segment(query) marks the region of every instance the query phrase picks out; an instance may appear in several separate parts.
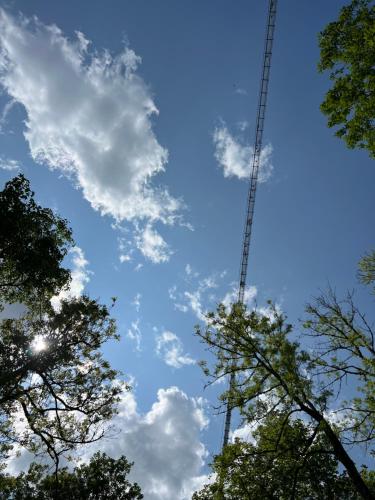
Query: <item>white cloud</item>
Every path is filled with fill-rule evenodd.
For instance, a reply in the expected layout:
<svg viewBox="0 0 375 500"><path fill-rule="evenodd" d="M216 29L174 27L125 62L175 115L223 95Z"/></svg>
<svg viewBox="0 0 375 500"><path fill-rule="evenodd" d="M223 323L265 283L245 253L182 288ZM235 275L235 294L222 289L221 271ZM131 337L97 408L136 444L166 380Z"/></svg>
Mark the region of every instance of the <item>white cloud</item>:
<svg viewBox="0 0 375 500"><path fill-rule="evenodd" d="M188 263L185 267L185 273L188 279L189 278L197 278L199 275L199 273L194 270L192 266Z"/></svg>
<svg viewBox="0 0 375 500"><path fill-rule="evenodd" d="M13 475L16 475L27 470L31 462L35 459L35 455L23 448L19 443L15 442L6 462L6 472ZM22 436L29 432L29 426L20 405L16 405L14 414L13 427L16 435Z"/></svg>
<svg viewBox="0 0 375 500"><path fill-rule="evenodd" d="M237 122L237 126L240 131L243 132L249 127L249 122L245 120L244 120Z"/></svg>
<svg viewBox="0 0 375 500"><path fill-rule="evenodd" d="M207 303L214 303L216 299L215 295L209 292L218 288L220 280L226 276L226 271L219 273L214 273L204 278L197 280L199 273L193 270L191 266L188 263L184 270L187 277L186 281L193 289L182 292L178 291L176 284L168 290L170 299L173 300L175 309L185 313L190 310L200 321L205 322L207 311L206 307Z"/></svg>
<svg viewBox="0 0 375 500"><path fill-rule="evenodd" d="M127 337L131 340L135 342L135 344L136 350L141 351L141 346L142 336L141 331L139 325L140 321L138 318L137 320L132 322L130 327L127 332Z"/></svg>
<svg viewBox="0 0 375 500"><path fill-rule="evenodd" d="M143 255L154 263L159 263L168 261L172 252L167 244L158 232L152 228L150 224L147 224L143 230L138 230L135 240L137 248L140 250Z"/></svg>
<svg viewBox="0 0 375 500"><path fill-rule="evenodd" d="M254 444L255 444L254 432L258 428L259 424L258 422L253 422L255 423L249 423L243 426L236 429L230 433L230 438L231 442L234 442L236 438L237 439Z"/></svg>
<svg viewBox="0 0 375 500"><path fill-rule="evenodd" d="M1 114L0 119L0 133L3 133L3 129L7 123L7 119L8 115L16 103L17 102L11 99L5 105Z"/></svg>
<svg viewBox="0 0 375 500"><path fill-rule="evenodd" d="M1 157L0 158L0 169L8 171L16 171L21 169L21 165L17 160ZM0 121L1 123L1 119Z"/></svg>
<svg viewBox="0 0 375 500"><path fill-rule="evenodd" d="M175 300L177 299L176 295L177 287L178 286L174 285L168 289L168 295L170 299Z"/></svg>
<svg viewBox="0 0 375 500"><path fill-rule="evenodd" d="M224 123L221 126L216 128L213 135L213 140L215 148L215 158L223 169L224 177L236 177L240 179L248 179L250 174L250 167L254 150L252 146L243 143L240 139L233 136ZM273 166L271 163L271 157L273 149L271 145L267 145L262 149L260 159L260 164L258 180L260 183L268 180L272 174L273 170Z"/></svg>
<svg viewBox="0 0 375 500"><path fill-rule="evenodd" d="M188 302L189 307L199 320L204 322L206 320L205 316L205 312L203 308L202 301L202 291L203 290L199 289L197 291L191 292L186 291L185 290L184 295ZM178 309L183 310L181 306L180 308Z"/></svg>
<svg viewBox="0 0 375 500"><path fill-rule="evenodd" d="M152 185L153 178L164 171L168 156L168 151L159 144L152 129L151 117L158 114L149 88L136 71L141 59L129 48L114 56L105 50L101 52L89 50L90 43L82 33L76 33L76 39L68 39L56 25L45 25L37 19L15 18L0 8L0 83L11 98L10 103L20 103L26 110L25 130L24 134L33 159L70 177L81 190L94 209L111 216L117 221L145 222L146 226L142 239L141 252L155 262L165 262L169 254L166 243L149 225L158 221L169 225L180 220L178 213L182 203L170 195L167 189Z"/></svg>
<svg viewBox="0 0 375 500"><path fill-rule="evenodd" d="M232 282L231 290L225 294L224 298L221 301L224 306L228 309L234 303L238 302L238 285ZM246 286L244 294L244 303L248 308L257 296L257 288L254 286Z"/></svg>
<svg viewBox="0 0 375 500"><path fill-rule="evenodd" d="M126 254L120 254L119 259L121 263L127 262L131 261L131 256Z"/></svg>
<svg viewBox="0 0 375 500"><path fill-rule="evenodd" d="M137 293L134 298L131 304L135 307L136 311L139 312L140 310L141 303L140 301L142 297L143 296L139 293Z"/></svg>
<svg viewBox="0 0 375 500"><path fill-rule="evenodd" d="M185 268L185 272L189 277L192 273L192 268L190 264L186 264Z"/></svg>
<svg viewBox="0 0 375 500"><path fill-rule="evenodd" d="M133 256L135 249L132 235L130 234L130 230L122 225L118 224L113 224L111 225L114 230L119 230L122 234L126 235L118 237L118 248L120 253L119 255L119 259L121 263L130 262L133 260Z"/></svg>
<svg viewBox="0 0 375 500"><path fill-rule="evenodd" d="M235 93L241 95L248 95L248 93L245 89L238 87L235 88Z"/></svg>
<svg viewBox="0 0 375 500"><path fill-rule="evenodd" d="M332 424L340 428L348 428L352 427L355 423L355 413L348 410L346 408L344 409L337 408L324 412L324 416L327 421Z"/></svg>
<svg viewBox="0 0 375 500"><path fill-rule="evenodd" d="M165 331L156 337L156 353L164 360L166 364L175 368L180 368L185 365L190 365L195 363L195 360L188 355L184 353L183 349L183 345L181 341L177 335L169 331Z"/></svg>
<svg viewBox="0 0 375 500"><path fill-rule="evenodd" d="M85 258L83 250L80 247L76 246L69 250L72 262L71 275L71 281L68 288L63 290L56 296L51 299L51 303L55 310L59 308L61 300L80 297L86 285L90 280L91 271L87 270L88 261Z"/></svg>
<svg viewBox="0 0 375 500"><path fill-rule="evenodd" d="M276 320L275 313L280 314L282 313L282 309L280 303L275 303L273 308L272 309L269 305L258 308L257 307L257 312L262 315L267 317L272 321Z"/></svg>
<svg viewBox="0 0 375 500"><path fill-rule="evenodd" d="M189 311L189 307L187 305L178 303L176 303L174 304L175 308L176 309L184 313L188 312Z"/></svg>
<svg viewBox="0 0 375 500"><path fill-rule="evenodd" d="M198 288L196 290L191 292L187 291L184 292L184 296L187 301L188 305L192 311L200 321L205 322L206 318L207 311L203 305L204 302L206 302L205 296L208 290L213 289L218 287L217 279L225 276L225 272L219 275L215 273L207 277L200 280L198 284ZM212 296L211 299L215 299Z"/></svg>
<svg viewBox="0 0 375 500"><path fill-rule="evenodd" d="M201 475L201 469L208 452L199 438L201 431L208 426L208 420L204 413L203 400L189 397L177 387L171 387L167 389L159 389L156 401L148 412L144 414L138 413L134 393L123 393L118 415L114 418L113 423L120 432L114 439L103 439L96 446L97 448L115 458L124 453L134 464L131 474L131 480L136 481L141 485L143 494L147 500L190 500L193 491L206 481L206 477ZM91 455L95 450L95 446L88 448L87 458Z"/></svg>

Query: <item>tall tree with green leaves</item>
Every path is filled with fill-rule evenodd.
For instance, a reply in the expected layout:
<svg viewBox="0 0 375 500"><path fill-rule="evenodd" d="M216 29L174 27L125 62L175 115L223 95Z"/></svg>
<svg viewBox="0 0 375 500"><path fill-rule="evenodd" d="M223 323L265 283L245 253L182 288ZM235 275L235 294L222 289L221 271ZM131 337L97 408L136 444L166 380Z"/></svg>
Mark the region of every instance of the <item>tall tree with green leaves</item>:
<svg viewBox="0 0 375 500"><path fill-rule="evenodd" d="M352 500L360 498L347 475L338 472L338 463L334 456L327 452L330 446L321 430L314 433L313 428L299 419L289 419L287 415L276 412L267 416L266 421L253 430L250 443L237 439L226 447L221 454L216 457L213 464L213 481L193 496L193 500L241 500L245 498L251 500L263 499L272 500Z"/></svg>
<svg viewBox="0 0 375 500"><path fill-rule="evenodd" d="M36 202L28 180L21 174L5 184L4 188L0 193L0 288L2 304L6 303L19 302L31 304L43 296L48 300L51 296L57 293L70 282L70 272L62 266L62 262L73 242L71 230L68 225L67 221L58 216L50 209L41 207Z"/></svg>
<svg viewBox="0 0 375 500"><path fill-rule="evenodd" d="M320 434L324 436L327 444L326 452L333 455L345 469L355 489L362 498L374 500L375 494L369 488L345 445L366 442L370 451L374 441L374 418L375 414L374 395L375 371L374 338L375 333L363 314L356 308L351 297L341 304L331 292L308 307L309 317L305 324L308 334L320 341L313 352L303 350L285 316L271 305L267 315L254 311L249 311L241 304L234 304L230 312L221 304L216 312L208 315L206 329L197 327L197 333L215 355L216 363L212 368L203 363L203 368L212 381L235 372L235 381L229 390L223 393L222 401L230 400L233 406L238 408L247 422L261 422L276 411L281 412L289 419L302 415L307 419L312 428L312 436ZM342 381L349 378L353 386L360 388L353 398L337 407L337 402L342 390ZM314 442L312 438L306 454Z"/></svg>
<svg viewBox="0 0 375 500"><path fill-rule="evenodd" d="M4 458L15 443L25 447L34 453L47 452L58 468L60 456L69 453L80 444L92 442L102 437L108 421L116 411L116 404L124 385L117 382L118 372L112 369L102 355L102 347L105 342L118 339L115 322L110 316L109 308L86 296L61 301L60 307L56 311L51 305L50 299L70 283L70 272L61 265L72 240L71 232L66 221L36 203L28 181L21 175L6 184L0 195L0 302L2 306L16 302L21 303L27 308L21 317L0 320L0 454Z"/></svg>
<svg viewBox="0 0 375 500"><path fill-rule="evenodd" d="M78 466L71 471L66 468L59 470L56 476L48 474L48 467L34 463L30 467L27 473L24 472L15 477L7 474L0 475L0 500L65 500L69 499L80 500L140 500L144 497L138 484L130 482L128 478L132 465L124 456L117 459L113 459L105 454L99 452L94 454L89 463Z"/></svg>
<svg viewBox="0 0 375 500"><path fill-rule="evenodd" d="M332 86L328 91L321 106L322 112L328 117L328 127L337 127L336 135L344 140L349 148L366 148L369 152L371 157L375 158L375 6L372 0L353 0L350 4L342 8L338 20L328 24L319 36L320 60L318 67L320 72L329 71Z"/></svg>

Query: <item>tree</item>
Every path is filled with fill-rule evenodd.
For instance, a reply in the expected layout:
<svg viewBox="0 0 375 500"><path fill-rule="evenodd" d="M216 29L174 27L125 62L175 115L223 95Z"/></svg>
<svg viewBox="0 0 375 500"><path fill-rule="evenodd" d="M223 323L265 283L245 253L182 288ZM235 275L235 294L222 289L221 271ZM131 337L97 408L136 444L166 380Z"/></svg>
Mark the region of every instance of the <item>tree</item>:
<svg viewBox="0 0 375 500"><path fill-rule="evenodd" d="M375 7L370 0L354 0L348 5L343 7L337 21L329 23L319 36L320 54L320 61L318 67L321 72L328 70L333 83L332 87L327 93L321 107L322 112L328 117L328 127L338 127L336 135L344 139L349 148L359 147L368 149L371 157L375 158L375 32Z"/></svg>
<svg viewBox="0 0 375 500"><path fill-rule="evenodd" d="M284 413L289 420L296 415L304 415L313 429L306 454L319 432L324 435L327 443L327 453L331 453L344 467L354 486L362 498L371 499L375 498L350 456L344 445L344 438L352 442L357 442L356 435L361 431L367 436L367 442L371 443L373 435L370 431L372 419L371 395L365 387L368 382L370 390L374 380L372 355L368 352L363 366L368 367L366 359L370 361L366 376L372 378L363 378L365 395L363 402L367 407L359 407L354 399L353 405L360 417L354 426L351 414L346 414L339 424L335 424L329 416L331 409L329 405L333 395L337 396L341 390L340 377L330 378L330 370L322 370L322 353L312 355L301 349L299 342L290 339L292 332L292 326L286 323L286 317L271 305L268 315L261 314L256 311L248 312L242 304L235 304L229 313L223 305L219 305L217 312L208 315L206 329L197 328L197 333L215 355L216 363L212 369L203 364L206 374L214 380L229 375L234 372L236 376L232 387L221 396L224 401L230 400L232 407L238 407L247 422L260 422L275 411ZM355 347L356 339L349 339L349 350L360 364L365 351L358 352ZM331 340L335 342L335 326L333 322ZM329 344L325 354L329 355L330 348ZM307 324L307 328L314 328L313 324ZM368 408L369 412L362 414Z"/></svg>
<svg viewBox="0 0 375 500"><path fill-rule="evenodd" d="M359 265L359 278L362 283L366 285L373 285L375 282L375 249L373 251L366 255L360 260ZM375 286L373 290L375 293Z"/></svg>
<svg viewBox="0 0 375 500"><path fill-rule="evenodd" d="M80 298L62 302L60 311L44 308L42 317L36 316L33 310L20 319L2 320L0 328L0 441L5 445L15 440L35 451L41 444L58 466L60 455L73 449L77 444L95 441L103 436L103 422L111 418L115 411L115 407L121 387L114 382L117 374L103 358L100 351L103 343L112 338L116 338L114 321L109 316L108 308L84 296ZM13 425L14 419L23 418L26 424L23 434L16 433Z"/></svg>
<svg viewBox="0 0 375 500"><path fill-rule="evenodd" d="M124 455L116 460L109 457L104 453L99 452L92 457L89 463L76 467L71 472L66 468L60 469L57 475L48 475L48 467L33 463L27 473L22 473L16 477L5 475L0 476L0 500L59 500L71 499L78 500L141 500L143 496L139 485L128 480L129 473L133 464L128 462Z"/></svg>
<svg viewBox="0 0 375 500"><path fill-rule="evenodd" d="M321 430L314 435L311 428L299 419L289 420L286 415L277 412L268 416L264 422L253 433L253 442L246 442L236 439L234 443L228 445L219 456L215 457L213 468L215 479L212 483L205 486L203 490L193 496L193 500L218 499L236 500L249 499L288 500L292 498L296 500L308 499L313 500L354 500L359 498L346 474L339 474L337 460L326 451L329 446Z"/></svg>
<svg viewBox="0 0 375 500"><path fill-rule="evenodd" d="M40 300L42 294L48 299L69 283L70 277L69 271L61 266L62 261L73 242L71 230L66 220L62 219L47 208L43 208L36 203L28 180L21 174L7 183L0 195L0 288L2 303L11 302L33 303L34 299Z"/></svg>
<svg viewBox="0 0 375 500"><path fill-rule="evenodd" d="M316 299L315 303L308 305L307 310L309 318L305 323L305 327L317 346L314 358L314 364L317 369L317 375L328 380L331 387L336 387L347 381L354 387L358 388L356 395L340 408L340 412L351 416L348 431L343 437L345 443L352 444L365 442L370 450L374 454L373 443L375 436L375 331L373 325L355 304L352 293L348 293L347 297L343 300L338 300L333 290L330 290ZM359 264L360 270L359 275L361 282L372 287L375 282L375 251L361 259Z"/></svg>
<svg viewBox="0 0 375 500"><path fill-rule="evenodd" d="M50 298L69 283L70 273L60 265L72 240L71 232L64 220L35 203L28 181L21 175L7 183L0 195L1 220L0 229L0 303L21 302L27 306L25 314L17 319L3 319L0 323L0 453L4 458L16 442L34 452L47 452L58 467L60 455L68 453L80 444L94 441L102 437L106 423L116 411L116 404L120 393L124 386L116 381L118 374L101 355L102 345L108 340L117 339L115 322L110 316L109 308L86 296L62 301L57 311L51 306ZM15 426L16 421L24 425Z"/></svg>

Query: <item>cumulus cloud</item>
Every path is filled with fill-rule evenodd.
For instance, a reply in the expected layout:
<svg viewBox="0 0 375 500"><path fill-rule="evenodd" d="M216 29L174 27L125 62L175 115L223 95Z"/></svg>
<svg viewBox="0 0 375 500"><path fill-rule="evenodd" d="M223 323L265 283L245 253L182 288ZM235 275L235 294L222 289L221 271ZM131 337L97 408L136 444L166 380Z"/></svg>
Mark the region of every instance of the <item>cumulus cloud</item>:
<svg viewBox="0 0 375 500"><path fill-rule="evenodd" d="M248 179L250 174L250 168L254 151L253 147L241 141L239 137L234 137L224 123L222 125L216 128L213 135L213 140L215 148L215 157L219 164L223 169L224 177L236 177L239 179ZM261 183L267 181L272 174L273 168L271 161L271 157L273 149L271 145L266 145L261 151L258 181Z"/></svg>
<svg viewBox="0 0 375 500"><path fill-rule="evenodd" d="M208 420L205 414L202 400L188 397L185 393L176 387L171 387L167 389L159 389L156 401L148 412L143 414L138 412L134 393L124 393L119 408L119 412L113 421L114 426L121 431L114 439L103 439L96 446L116 459L124 453L134 464L130 478L141 485L144 496L149 500L190 500L193 491L206 481L206 477L201 475L201 470L208 452L200 439L200 433L208 424ZM95 451L95 446L88 449L87 458Z"/></svg>
<svg viewBox="0 0 375 500"><path fill-rule="evenodd" d="M183 345L181 341L177 335L169 331L165 331L156 337L156 353L164 360L166 364L175 368L180 368L186 365L190 365L195 363L195 360L191 358L188 354L184 354Z"/></svg>
<svg viewBox="0 0 375 500"><path fill-rule="evenodd" d="M9 106L19 102L24 107L26 115L24 136L29 146L32 158L37 162L58 170L72 179L95 210L104 215L110 215L117 221L143 222L144 234L138 242L138 247L145 256L156 262L165 262L170 254L161 236L149 226L158 221L165 224L172 224L179 220L180 201L170 195L167 189L151 184L154 177L164 171L168 157L168 151L160 145L152 129L151 117L158 114L149 88L136 72L141 60L128 46L116 56L105 50L101 52L90 50L90 43L82 33L76 33L75 39L68 39L56 25L45 25L37 19L17 18L0 9L0 83L11 99Z"/></svg>
<svg viewBox="0 0 375 500"><path fill-rule="evenodd" d="M85 258L83 250L80 247L76 246L69 250L69 254L71 259L71 281L68 288L63 290L56 296L51 299L51 303L54 309L58 310L60 306L61 300L75 298L79 297L82 293L86 285L90 280L90 275L92 272L87 269L89 263Z"/></svg>

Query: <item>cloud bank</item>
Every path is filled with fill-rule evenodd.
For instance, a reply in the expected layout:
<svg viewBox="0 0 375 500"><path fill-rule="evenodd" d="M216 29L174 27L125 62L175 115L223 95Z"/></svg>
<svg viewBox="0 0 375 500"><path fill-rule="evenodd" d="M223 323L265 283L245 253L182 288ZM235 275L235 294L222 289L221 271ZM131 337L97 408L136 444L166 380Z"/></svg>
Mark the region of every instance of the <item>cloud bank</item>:
<svg viewBox="0 0 375 500"><path fill-rule="evenodd" d="M103 215L109 215L118 222L127 221L145 224L145 236L139 240L138 246L145 256L156 262L163 262L169 258L167 246L160 235L150 228L156 222L172 224L179 220L180 201L170 195L167 189L153 184L154 177L164 171L168 157L168 151L160 145L152 129L152 116L159 114L145 81L135 72L142 59L128 46L120 54L112 55L106 50L99 52L89 49L91 43L78 31L74 39L68 39L56 25L45 25L37 19L16 18L0 8L0 83L10 98L10 103L20 103L25 109L26 115L24 135L33 159L70 177L92 207Z"/></svg>

